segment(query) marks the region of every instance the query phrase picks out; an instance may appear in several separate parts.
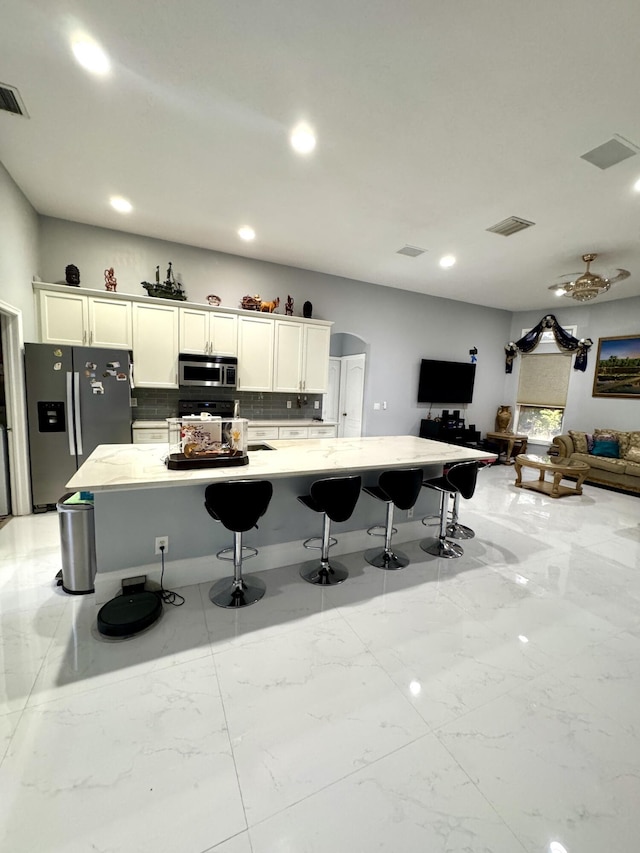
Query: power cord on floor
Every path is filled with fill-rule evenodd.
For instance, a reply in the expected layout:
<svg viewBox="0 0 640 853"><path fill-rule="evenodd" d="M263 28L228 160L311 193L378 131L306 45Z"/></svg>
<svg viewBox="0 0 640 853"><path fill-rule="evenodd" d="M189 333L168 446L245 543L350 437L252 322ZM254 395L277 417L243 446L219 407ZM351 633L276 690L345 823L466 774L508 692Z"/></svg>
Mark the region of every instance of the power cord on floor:
<svg viewBox="0 0 640 853"><path fill-rule="evenodd" d="M165 563L164 555L165 549L164 545L160 546L162 568L161 569L160 590L158 594L161 599L164 603L173 605L174 606L182 606L185 602L185 598L177 592L164 589L163 582Z"/></svg>

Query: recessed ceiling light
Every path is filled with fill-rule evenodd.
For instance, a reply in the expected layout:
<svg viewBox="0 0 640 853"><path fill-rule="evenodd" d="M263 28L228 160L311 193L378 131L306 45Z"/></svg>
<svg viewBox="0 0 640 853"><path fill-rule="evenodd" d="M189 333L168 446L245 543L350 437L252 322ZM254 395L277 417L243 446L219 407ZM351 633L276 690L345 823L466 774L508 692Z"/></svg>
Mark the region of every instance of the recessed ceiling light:
<svg viewBox="0 0 640 853"><path fill-rule="evenodd" d="M451 255L445 255L440 259L439 263L442 268L449 268L453 266L456 262L456 258Z"/></svg>
<svg viewBox="0 0 640 853"><path fill-rule="evenodd" d="M133 210L131 203L126 199L122 197L111 197L110 202L111 206L117 211L121 213L129 213Z"/></svg>
<svg viewBox="0 0 640 853"><path fill-rule="evenodd" d="M81 36L74 39L72 43L72 50L77 60L84 68L93 73L103 75L109 72L110 68L110 62L106 54L99 45L92 40L85 36Z"/></svg>
<svg viewBox="0 0 640 853"><path fill-rule="evenodd" d="M638 179L635 183L633 187L633 188L636 192L640 192L640 179Z"/></svg>
<svg viewBox="0 0 640 853"><path fill-rule="evenodd" d="M309 126L305 124L298 124L292 131L290 135L290 143L294 150L301 154L309 154L316 148L316 139L315 135Z"/></svg>
<svg viewBox="0 0 640 853"><path fill-rule="evenodd" d="M241 239L245 241L250 241L254 240L256 235L254 229L248 226L244 226L239 228L237 232Z"/></svg>

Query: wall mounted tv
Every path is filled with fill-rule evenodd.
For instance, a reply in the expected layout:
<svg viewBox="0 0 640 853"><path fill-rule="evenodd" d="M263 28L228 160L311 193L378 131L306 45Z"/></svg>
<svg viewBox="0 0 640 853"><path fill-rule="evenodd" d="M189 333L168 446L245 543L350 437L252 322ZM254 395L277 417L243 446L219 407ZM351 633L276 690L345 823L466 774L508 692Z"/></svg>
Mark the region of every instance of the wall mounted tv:
<svg viewBox="0 0 640 853"><path fill-rule="evenodd" d="M472 402L476 364L470 363L422 359L420 368L418 392L418 403L466 404Z"/></svg>

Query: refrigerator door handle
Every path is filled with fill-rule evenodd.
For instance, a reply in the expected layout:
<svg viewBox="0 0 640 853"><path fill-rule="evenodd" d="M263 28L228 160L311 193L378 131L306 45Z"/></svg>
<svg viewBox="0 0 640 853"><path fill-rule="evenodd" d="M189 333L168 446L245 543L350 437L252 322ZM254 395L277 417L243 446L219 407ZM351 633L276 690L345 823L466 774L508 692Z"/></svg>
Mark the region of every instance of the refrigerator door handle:
<svg viewBox="0 0 640 853"><path fill-rule="evenodd" d="M71 421L71 414L74 410L73 404L72 387L72 372L66 372L66 402L68 422L67 428L67 432L69 447L69 451L70 455L75 457L75 450L73 434L73 427Z"/></svg>
<svg viewBox="0 0 640 853"><path fill-rule="evenodd" d="M79 386L79 372L73 372L73 379L74 403L74 417L76 440L76 447L78 456L83 455L82 435L80 411Z"/></svg>

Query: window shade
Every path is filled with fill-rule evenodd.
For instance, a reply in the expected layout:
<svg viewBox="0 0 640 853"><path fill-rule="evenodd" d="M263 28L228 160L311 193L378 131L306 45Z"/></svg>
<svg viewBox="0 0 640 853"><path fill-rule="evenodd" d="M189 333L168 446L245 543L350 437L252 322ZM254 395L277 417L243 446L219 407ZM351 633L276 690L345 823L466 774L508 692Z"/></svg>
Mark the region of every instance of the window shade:
<svg viewBox="0 0 640 853"><path fill-rule="evenodd" d="M564 407L566 403L572 359L571 355L555 354L539 354L523 355L521 361L519 379L517 402L523 405L550 406Z"/></svg>

